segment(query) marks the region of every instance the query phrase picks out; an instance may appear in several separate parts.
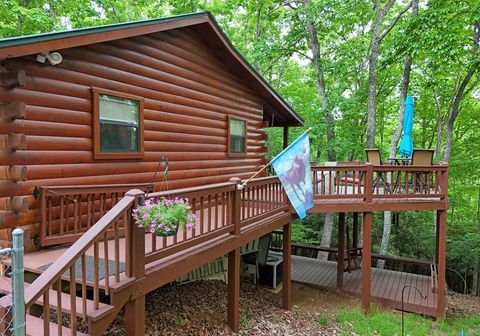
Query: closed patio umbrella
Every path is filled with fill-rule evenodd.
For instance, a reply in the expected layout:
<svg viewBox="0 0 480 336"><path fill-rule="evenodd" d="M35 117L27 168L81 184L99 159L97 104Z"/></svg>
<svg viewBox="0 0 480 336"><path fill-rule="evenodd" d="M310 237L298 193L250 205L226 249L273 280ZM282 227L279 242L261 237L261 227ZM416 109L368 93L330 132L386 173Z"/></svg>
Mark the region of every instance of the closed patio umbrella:
<svg viewBox="0 0 480 336"><path fill-rule="evenodd" d="M407 96L405 103L404 117L403 126L403 136L400 143L399 152L402 157L409 157L412 155L414 147L413 146L413 141L411 136L413 127L413 119L414 115L413 106L414 101L412 96Z"/></svg>

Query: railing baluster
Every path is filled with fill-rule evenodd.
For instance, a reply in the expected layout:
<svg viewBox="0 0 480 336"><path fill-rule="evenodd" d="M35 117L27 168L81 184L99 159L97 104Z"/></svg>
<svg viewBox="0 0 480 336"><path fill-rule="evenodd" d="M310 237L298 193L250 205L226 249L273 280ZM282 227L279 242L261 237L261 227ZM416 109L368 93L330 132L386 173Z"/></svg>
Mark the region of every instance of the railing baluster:
<svg viewBox="0 0 480 336"><path fill-rule="evenodd" d="M220 206L218 202L218 195L216 192L214 196L215 202L215 229L217 229L219 228L218 223L219 225L219 206Z"/></svg>
<svg viewBox="0 0 480 336"><path fill-rule="evenodd" d="M62 196L60 196L60 222L59 220L60 226L60 235L63 235L64 233L64 215L65 217L64 210L64 197Z"/></svg>
<svg viewBox="0 0 480 336"><path fill-rule="evenodd" d="M86 263L85 254L82 254L81 259L81 273L82 285L81 283L82 289L82 308L83 318L84 322L87 322L87 296L86 275Z"/></svg>
<svg viewBox="0 0 480 336"><path fill-rule="evenodd" d="M81 202L81 195L79 194L76 195L75 194L73 198L74 202L74 232L77 233L79 232L80 212L80 208L79 205Z"/></svg>
<svg viewBox="0 0 480 336"><path fill-rule="evenodd" d="M200 235L203 235L204 233L204 200L204 196L201 196L200 199Z"/></svg>
<svg viewBox="0 0 480 336"><path fill-rule="evenodd" d="M77 335L77 327L76 306L76 280L75 267L75 263L73 263L73 264L70 268L70 301L71 321L70 328L73 336Z"/></svg>
<svg viewBox="0 0 480 336"><path fill-rule="evenodd" d="M119 223L120 219L117 221L115 221L114 228L114 237L115 269L115 282L119 283L120 279L120 241ZM124 223L127 219L127 215L128 216L127 212L125 212L123 218Z"/></svg>
<svg viewBox="0 0 480 336"><path fill-rule="evenodd" d="M94 309L99 309L99 250L98 241L97 239L94 243L94 261L93 259L94 265L94 286L93 291L94 291L93 295L94 301Z"/></svg>
<svg viewBox="0 0 480 336"><path fill-rule="evenodd" d="M43 294L43 320L44 336L49 336L50 334L50 313L49 294L49 287Z"/></svg>
<svg viewBox="0 0 480 336"><path fill-rule="evenodd" d="M208 222L208 231L212 231L213 230L212 227L212 205L211 194L209 194L208 197L208 213L207 218Z"/></svg>
<svg viewBox="0 0 480 336"><path fill-rule="evenodd" d="M108 234L107 236L108 230L106 230L104 234L104 256L105 268L104 266L105 272L105 294L108 295L109 295L109 276L110 278L109 265L108 246Z"/></svg>
<svg viewBox="0 0 480 336"><path fill-rule="evenodd" d="M245 207L246 200L246 196L247 188L243 188L241 192L241 208L242 206L241 213L241 220L245 220L246 218L246 205Z"/></svg>
<svg viewBox="0 0 480 336"><path fill-rule="evenodd" d="M57 295L57 312L56 310L57 316L57 326L58 334L61 335L62 335L62 324L63 320L62 315L62 294L61 279L59 279L56 286L57 290L56 289Z"/></svg>
<svg viewBox="0 0 480 336"><path fill-rule="evenodd" d="M87 196L87 228L90 228L92 224L93 220L93 213L92 215L93 207L93 196L90 192Z"/></svg>
<svg viewBox="0 0 480 336"><path fill-rule="evenodd" d="M43 196L47 198L47 206L48 220L47 218L48 224L48 235L53 235L53 231L52 226L53 225L52 220L52 198L47 196Z"/></svg>
<svg viewBox="0 0 480 336"><path fill-rule="evenodd" d="M194 197L191 199L192 203L192 212L196 214L197 209L196 204L196 198ZM196 237L196 233L197 227L196 225L192 230L192 233L191 238L195 238ZM166 246L164 245L163 245L164 247ZM165 239L164 240L165 242Z"/></svg>

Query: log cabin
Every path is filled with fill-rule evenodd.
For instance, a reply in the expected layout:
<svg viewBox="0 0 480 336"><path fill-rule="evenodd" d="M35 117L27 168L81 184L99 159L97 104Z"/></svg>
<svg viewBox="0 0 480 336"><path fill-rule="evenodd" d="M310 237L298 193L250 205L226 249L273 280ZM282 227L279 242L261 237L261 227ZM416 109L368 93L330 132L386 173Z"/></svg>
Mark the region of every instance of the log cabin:
<svg viewBox="0 0 480 336"><path fill-rule="evenodd" d="M1 153L0 210L3 218L1 239L8 239L8 229L14 226L23 226L29 234L28 246L49 245L48 237L42 237L39 224L41 219L40 196L41 189L49 186L124 185L124 189L151 182L162 156L169 160L169 188L174 189L228 181L232 177L249 177L265 163L265 126L284 127L302 125L302 120L233 47L209 14L200 13L155 20L8 39L0 41L0 57L3 82L0 93L2 108L1 133L3 147ZM155 189L161 188L162 174L156 174Z"/></svg>
<svg viewBox="0 0 480 336"><path fill-rule="evenodd" d="M26 307L32 312L41 305L43 313L26 314L27 334L81 334L73 318L70 326L62 326L62 315L83 316L91 335L100 335L122 308L126 309L127 335L144 335L145 294L215 258L228 254L229 266L228 321L233 331L239 328L239 293L240 247L252 240L291 223L293 218L278 179L262 175L240 194L237 188L239 181L257 172L266 162L265 127L284 127L285 144L289 126L302 126L303 121L289 105L235 49L208 12L166 18L4 39L0 41L1 84L0 89L0 135L2 139L0 185L0 236L3 246L9 244L11 228L24 228L26 252L24 269L36 278L25 290ZM194 231L167 238L148 237L132 224L130 210L149 190L148 198L164 195L188 197L200 221ZM58 312L58 321L41 320L51 308ZM4 296L2 306L9 306L11 297ZM110 299L101 303L101 293ZM290 306L289 298L285 297L284 306ZM259 198L269 201L258 205Z"/></svg>
<svg viewBox="0 0 480 336"><path fill-rule="evenodd" d="M291 308L291 278L302 259L292 259L291 250L306 247L291 243L291 222L297 218L277 177L262 176L241 189L237 185L266 164L265 127L283 127L284 148L288 143L288 128L303 125L302 119L233 47L209 13L197 13L167 18L5 39L0 41L1 82L0 91L0 133L2 137L0 181L0 237L3 246L9 244L11 228L22 227L25 231L25 268L30 278L25 293L27 335L81 335L75 318L66 326L61 317L68 315L83 319L90 335L101 335L121 310L125 309L125 326L128 335L144 335L145 295L182 275L212 260L228 254L227 322L233 331L239 330L240 257L241 246L280 229L283 285L283 309ZM444 164L415 166L385 166L355 162L312 167L314 191L313 213L338 212L338 247L329 249L337 254L336 265L325 279L334 279L333 287L361 297L363 311L368 311L372 301L400 308L402 288L411 282L422 283L430 298L426 305L408 295L405 310L441 317L445 312L445 252L448 167ZM377 211L406 211L411 210L436 210L436 247L434 260L424 264L432 268L431 277L417 278L399 272L387 275L372 271L372 258L387 258L372 254L372 212ZM130 212L143 198L163 196L188 198L200 222L195 229L169 237L157 237L134 225ZM345 220L345 213L353 213L353 247L349 243L350 231ZM360 255L361 267L351 272L349 263ZM12 306L11 296L0 298L0 308ZM316 270L318 266L309 261L303 270ZM52 310L56 311L56 319L44 317ZM297 281L307 282L298 273L294 275ZM360 226L363 241L359 245Z"/></svg>

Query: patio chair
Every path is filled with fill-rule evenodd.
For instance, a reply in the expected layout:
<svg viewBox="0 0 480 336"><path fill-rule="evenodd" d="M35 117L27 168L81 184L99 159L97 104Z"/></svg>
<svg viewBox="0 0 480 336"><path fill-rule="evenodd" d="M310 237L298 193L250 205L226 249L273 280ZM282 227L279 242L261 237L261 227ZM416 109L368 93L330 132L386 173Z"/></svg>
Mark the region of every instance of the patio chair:
<svg viewBox="0 0 480 336"><path fill-rule="evenodd" d="M272 238L271 239L271 234L267 234L257 239L258 243L258 251L253 254L248 254L243 256L243 261L247 266L247 273L254 273L254 283L256 284L259 280L259 269L261 266L265 266L268 260L268 256L271 242Z"/></svg>
<svg viewBox="0 0 480 336"><path fill-rule="evenodd" d="M367 162L371 163L374 165L382 165L382 162L380 152L378 149L365 149L366 154Z"/></svg>
<svg viewBox="0 0 480 336"><path fill-rule="evenodd" d="M433 158L434 150L430 149L414 149L412 156L411 165L416 166L414 165L421 166L429 166L433 164Z"/></svg>
<svg viewBox="0 0 480 336"><path fill-rule="evenodd" d="M203 265L198 268L183 275L174 281L178 284L185 284L198 281L207 279L213 277L222 276L224 281L227 282L227 257L220 257L220 258L212 260Z"/></svg>
<svg viewBox="0 0 480 336"><path fill-rule="evenodd" d="M365 149L366 154L367 162L371 163L375 166L379 166L384 164L383 163L381 159L380 151L377 149ZM373 182L373 187L374 191L378 186L380 186L384 187L386 192L390 194L390 187L389 183L385 181L385 177L383 172L377 172L377 175Z"/></svg>
<svg viewBox="0 0 480 336"><path fill-rule="evenodd" d="M434 150L430 149L414 149L412 156L411 165L414 166L429 166L433 165L433 160ZM431 175L431 172L413 172L415 179L415 192L424 191L422 192L428 193L428 184L427 182Z"/></svg>

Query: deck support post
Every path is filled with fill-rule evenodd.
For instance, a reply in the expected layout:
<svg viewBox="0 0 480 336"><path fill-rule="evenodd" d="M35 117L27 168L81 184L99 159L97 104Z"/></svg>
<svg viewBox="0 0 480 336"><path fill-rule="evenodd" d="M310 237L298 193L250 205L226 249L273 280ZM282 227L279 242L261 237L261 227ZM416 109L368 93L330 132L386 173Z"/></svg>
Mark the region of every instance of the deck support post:
<svg viewBox="0 0 480 336"><path fill-rule="evenodd" d="M135 299L128 301L125 305L125 313L124 322L126 331L126 335L137 336L145 336L145 295L141 295Z"/></svg>
<svg viewBox="0 0 480 336"><path fill-rule="evenodd" d="M227 321L228 325L233 332L239 332L240 316L240 247L228 253L228 281L227 304Z"/></svg>
<svg viewBox="0 0 480 336"><path fill-rule="evenodd" d="M345 252L345 213L341 212L339 213L338 230L338 235L337 268L337 272L336 285L338 290L343 290L343 280Z"/></svg>
<svg viewBox="0 0 480 336"><path fill-rule="evenodd" d="M445 281L446 263L446 225L447 227L446 218L447 214L445 210L437 210L437 227L438 243L437 247L438 254L438 258L437 262L438 266L437 270L438 272L438 280L437 303L437 311L436 313L437 317L445 317L445 309L446 303L445 299L446 285Z"/></svg>
<svg viewBox="0 0 480 336"><path fill-rule="evenodd" d="M438 266L439 258L439 248L440 232L439 228L440 224L439 225L438 211L436 210L434 211L435 227L435 257L434 261Z"/></svg>
<svg viewBox="0 0 480 336"><path fill-rule="evenodd" d="M352 243L352 247L356 252L356 250L358 247L358 214L359 213L355 212L353 214L353 230Z"/></svg>
<svg viewBox="0 0 480 336"><path fill-rule="evenodd" d="M283 131L283 148L286 149L284 148L288 147L288 140L289 128L286 126L284 126Z"/></svg>
<svg viewBox="0 0 480 336"><path fill-rule="evenodd" d="M368 312L370 308L371 298L371 251L372 243L371 239L372 223L372 217L373 217L371 212L364 212L363 227L362 266L362 292L361 297L362 305L362 309L364 313Z"/></svg>
<svg viewBox="0 0 480 336"><path fill-rule="evenodd" d="M291 296L291 223L287 223L283 228L283 262L282 266L283 286L283 298L282 305L284 310L290 310L292 305Z"/></svg>

